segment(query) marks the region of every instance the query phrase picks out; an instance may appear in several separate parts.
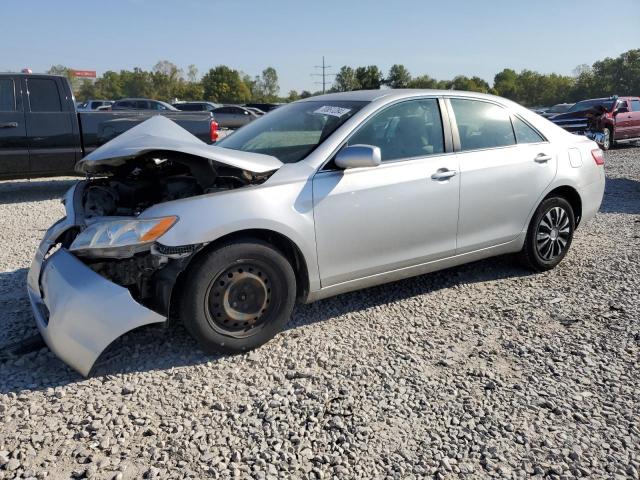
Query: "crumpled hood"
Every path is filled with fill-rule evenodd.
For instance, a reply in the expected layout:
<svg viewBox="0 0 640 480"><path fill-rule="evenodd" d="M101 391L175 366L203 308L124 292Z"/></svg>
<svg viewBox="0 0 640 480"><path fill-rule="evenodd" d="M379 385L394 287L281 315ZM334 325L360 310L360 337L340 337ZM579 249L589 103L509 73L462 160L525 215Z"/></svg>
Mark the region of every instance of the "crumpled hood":
<svg viewBox="0 0 640 480"><path fill-rule="evenodd" d="M159 115L157 115L128 130L117 137L101 146L82 159L76 166L76 172L85 174L106 173L113 167L124 165L128 161L154 150L173 151L197 156L209 161L213 164L222 164L255 173L263 173L279 169L283 164L276 158L272 156L228 149L206 144L171 120Z"/></svg>

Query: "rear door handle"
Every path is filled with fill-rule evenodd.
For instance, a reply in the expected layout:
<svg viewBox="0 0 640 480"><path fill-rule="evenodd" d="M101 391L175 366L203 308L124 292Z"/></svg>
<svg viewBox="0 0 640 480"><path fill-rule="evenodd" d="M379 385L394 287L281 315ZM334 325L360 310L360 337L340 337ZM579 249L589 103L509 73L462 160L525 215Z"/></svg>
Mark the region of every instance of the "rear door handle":
<svg viewBox="0 0 640 480"><path fill-rule="evenodd" d="M18 127L18 123L16 122L6 122L4 123L0 123L0 128L16 128Z"/></svg>
<svg viewBox="0 0 640 480"><path fill-rule="evenodd" d="M440 168L442 169L438 169L434 174L431 175L431 179L440 181L441 180L445 180L449 179L453 177L457 174L457 170L449 170L445 168Z"/></svg>
<svg viewBox="0 0 640 480"><path fill-rule="evenodd" d="M535 162L540 163L545 163L551 160L552 159L551 156L541 153L534 158L534 160Z"/></svg>

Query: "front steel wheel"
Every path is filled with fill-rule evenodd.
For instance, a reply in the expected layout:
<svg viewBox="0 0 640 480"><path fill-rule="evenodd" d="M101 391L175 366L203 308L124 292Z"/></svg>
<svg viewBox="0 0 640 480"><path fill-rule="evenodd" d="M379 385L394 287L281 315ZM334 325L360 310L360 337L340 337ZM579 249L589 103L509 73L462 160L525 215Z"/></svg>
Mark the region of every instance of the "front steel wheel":
<svg viewBox="0 0 640 480"><path fill-rule="evenodd" d="M560 263L567 253L571 244L575 227L575 219L573 209L567 200L561 197L552 197L544 200L537 209L529 225L525 242L521 254L521 258L528 267L536 271L545 271L553 268Z"/></svg>
<svg viewBox="0 0 640 480"><path fill-rule="evenodd" d="M211 327L220 333L240 338L250 335L267 321L273 312L273 308L270 304L272 293L271 287L274 282L269 280L277 275L270 266L257 260L248 260L241 263L235 263L211 281L206 294L204 310ZM275 295L282 294L276 290Z"/></svg>
<svg viewBox="0 0 640 480"><path fill-rule="evenodd" d="M206 352L238 353L258 347L280 332L290 318L296 298L296 278L290 263L282 253L270 245L258 239L243 239L226 243L194 260L194 264L188 269L180 301L180 314L187 329Z"/></svg>

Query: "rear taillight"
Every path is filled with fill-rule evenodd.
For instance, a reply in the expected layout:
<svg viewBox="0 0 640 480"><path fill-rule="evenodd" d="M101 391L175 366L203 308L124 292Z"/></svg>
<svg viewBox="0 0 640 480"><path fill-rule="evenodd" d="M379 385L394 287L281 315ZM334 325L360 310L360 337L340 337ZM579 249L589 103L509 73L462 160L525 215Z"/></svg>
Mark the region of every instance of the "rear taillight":
<svg viewBox="0 0 640 480"><path fill-rule="evenodd" d="M595 149L591 151L594 160L597 165L604 165L605 161L604 154L602 150L600 149Z"/></svg>
<svg viewBox="0 0 640 480"><path fill-rule="evenodd" d="M210 125L210 138L211 142L216 142L218 139L219 134L218 130L219 126L217 122L215 120L211 120Z"/></svg>

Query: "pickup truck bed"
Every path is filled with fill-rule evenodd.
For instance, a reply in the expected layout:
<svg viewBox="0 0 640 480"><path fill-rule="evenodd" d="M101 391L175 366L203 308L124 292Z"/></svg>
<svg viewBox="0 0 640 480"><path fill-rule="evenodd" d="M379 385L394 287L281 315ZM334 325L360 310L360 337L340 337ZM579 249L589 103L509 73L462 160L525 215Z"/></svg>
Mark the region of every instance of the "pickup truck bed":
<svg viewBox="0 0 640 480"><path fill-rule="evenodd" d="M0 179L28 178L74 174L75 164L88 153L120 134L154 115L161 115L169 118L206 143L212 143L215 130L212 126L213 118L209 112L166 112L137 110L110 112L76 112L74 99L67 79L61 76L49 75L15 74L0 74Z"/></svg>

